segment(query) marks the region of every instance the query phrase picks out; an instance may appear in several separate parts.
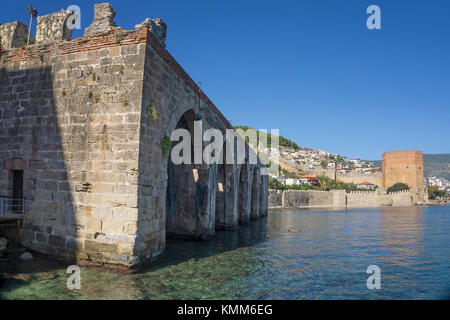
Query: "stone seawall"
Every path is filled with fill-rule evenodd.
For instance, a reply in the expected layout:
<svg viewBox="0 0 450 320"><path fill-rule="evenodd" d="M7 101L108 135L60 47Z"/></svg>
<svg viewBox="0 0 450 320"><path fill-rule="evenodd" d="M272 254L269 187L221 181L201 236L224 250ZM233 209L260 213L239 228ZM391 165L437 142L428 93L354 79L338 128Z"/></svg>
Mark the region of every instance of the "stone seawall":
<svg viewBox="0 0 450 320"><path fill-rule="evenodd" d="M423 205L428 203L428 196L425 187L417 187L407 191L402 191L388 194L383 188L375 191L364 191L346 192L343 190L321 191L311 190L288 190L282 191L269 189L269 209L286 208L294 208L333 207L340 208L347 207L351 208L364 207L403 206Z"/></svg>
<svg viewBox="0 0 450 320"><path fill-rule="evenodd" d="M283 192L283 206L292 207L301 207L308 206L312 207L327 206L333 206L333 192L310 190L306 191L292 190L287 190Z"/></svg>

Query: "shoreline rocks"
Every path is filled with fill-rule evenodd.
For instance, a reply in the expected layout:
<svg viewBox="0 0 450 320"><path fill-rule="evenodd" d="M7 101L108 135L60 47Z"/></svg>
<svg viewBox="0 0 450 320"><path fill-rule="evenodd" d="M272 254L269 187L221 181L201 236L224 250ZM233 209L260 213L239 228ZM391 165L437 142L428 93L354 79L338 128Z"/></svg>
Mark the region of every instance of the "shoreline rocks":
<svg viewBox="0 0 450 320"><path fill-rule="evenodd" d="M32 254L28 252L24 252L24 253L20 255L20 259L23 261L26 261L33 260L33 258Z"/></svg>

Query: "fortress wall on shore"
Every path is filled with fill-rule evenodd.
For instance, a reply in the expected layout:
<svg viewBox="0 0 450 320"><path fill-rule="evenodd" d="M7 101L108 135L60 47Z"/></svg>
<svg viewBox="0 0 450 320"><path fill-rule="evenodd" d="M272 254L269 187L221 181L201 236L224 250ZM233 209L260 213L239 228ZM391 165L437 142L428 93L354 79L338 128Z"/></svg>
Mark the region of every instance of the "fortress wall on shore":
<svg viewBox="0 0 450 320"><path fill-rule="evenodd" d="M336 175L336 180L341 182L359 184L363 182L370 182L380 187L382 186L382 174L381 172L371 173L369 174L358 172L343 173L337 172Z"/></svg>
<svg viewBox="0 0 450 320"><path fill-rule="evenodd" d="M415 187L408 191L403 191L387 194L384 189L379 189L375 191L357 191L348 193L343 190L322 191L310 190L288 190L282 191L269 189L269 209L283 208L304 207L332 207L341 208L346 207L350 208L363 207L405 206L428 204L428 195L425 187Z"/></svg>
<svg viewBox="0 0 450 320"><path fill-rule="evenodd" d="M383 182L382 173L380 172L371 173L355 172L351 172L345 173L334 170L336 169L330 169L316 168L309 171L312 175L319 176L324 175L331 179L342 182L347 183L351 183L358 184L364 182L370 182L380 187L382 186Z"/></svg>
<svg viewBox="0 0 450 320"><path fill-rule="evenodd" d="M308 191L292 190L287 190L283 192L283 206L292 207L315 206L333 206L333 196L331 192L326 191L306 190Z"/></svg>
<svg viewBox="0 0 450 320"><path fill-rule="evenodd" d="M283 205L283 191L279 190L269 189L268 196L269 206L272 207L282 207Z"/></svg>
<svg viewBox="0 0 450 320"><path fill-rule="evenodd" d="M375 207L380 206L378 201L379 196L378 192L374 191L356 191L354 192L346 193L347 201L347 206L350 207Z"/></svg>

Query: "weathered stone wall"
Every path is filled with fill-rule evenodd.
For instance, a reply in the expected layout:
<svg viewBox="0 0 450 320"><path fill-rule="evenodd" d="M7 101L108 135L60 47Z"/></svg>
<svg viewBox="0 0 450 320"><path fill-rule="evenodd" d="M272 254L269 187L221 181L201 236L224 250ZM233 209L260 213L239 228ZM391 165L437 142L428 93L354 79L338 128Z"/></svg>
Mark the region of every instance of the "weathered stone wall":
<svg viewBox="0 0 450 320"><path fill-rule="evenodd" d="M405 191L387 194L385 190L381 189L374 191L359 191L346 193L345 190L319 191L309 190L287 190L283 191L269 190L269 208L275 209L282 207L333 207L337 208L342 207L371 207L394 206L401 206L422 205L428 203L428 196L425 187L412 188L410 191Z"/></svg>
<svg viewBox="0 0 450 320"><path fill-rule="evenodd" d="M143 22L135 26L136 29L144 28L148 28L155 36L157 39L162 45L165 48L166 44L167 24L161 19L160 18L154 19L146 18Z"/></svg>
<svg viewBox="0 0 450 320"><path fill-rule="evenodd" d="M50 42L60 40L72 40L72 29L68 27L67 20L75 14L71 13L73 12L63 9L61 11L54 13L42 16L38 16L37 21L36 38L36 42Z"/></svg>
<svg viewBox="0 0 450 320"><path fill-rule="evenodd" d="M116 14L115 10L112 7L109 3L104 3L100 4L94 4L94 20L90 26L85 29L84 35L92 35L100 33L106 33L116 28L117 26L114 21L114 18Z"/></svg>
<svg viewBox="0 0 450 320"><path fill-rule="evenodd" d="M147 258L152 258L161 253L165 246L166 230L167 225L171 233L181 236L199 238L206 238L214 235L215 221L215 202L216 174L217 168L204 165L181 165L172 167L174 178L177 182L175 188L180 188L172 192L167 203L168 170L169 154L163 154L162 143L164 138L169 138L180 120L187 114L192 114L187 122L192 123L196 114L202 114L202 133L209 128L221 129L224 133L226 127L223 121L218 117L218 113L212 109L199 93L199 89L150 32L145 50L144 83L141 116L141 130L139 148L139 188L138 192L139 202L139 241L136 246L137 255ZM204 200L204 210L195 211L201 207L196 205L198 200ZM167 204L173 209L169 211L166 218Z"/></svg>
<svg viewBox="0 0 450 320"><path fill-rule="evenodd" d="M347 200L347 206L350 207L375 207L380 206L379 202L378 201L379 195L377 191L354 191L346 194Z"/></svg>
<svg viewBox="0 0 450 320"><path fill-rule="evenodd" d="M283 191L279 190L270 189L268 195L268 200L270 209L271 208L282 207L283 205Z"/></svg>
<svg viewBox="0 0 450 320"><path fill-rule="evenodd" d="M306 191L298 190L285 190L284 193L284 206L289 207L299 207L308 206L312 207L317 206L333 206L333 193L327 191L305 190Z"/></svg>
<svg viewBox="0 0 450 320"><path fill-rule="evenodd" d="M0 50L9 50L13 48L17 48L21 47L25 37L27 34L27 29L26 25L18 21L7 23L0 25Z"/></svg>
<svg viewBox="0 0 450 320"><path fill-rule="evenodd" d="M238 224L267 214L268 178L260 176L261 164L173 165L163 146L175 128L186 128L192 133L194 120L202 120L201 134L210 127L223 132L232 126L209 99L166 50L156 31L146 27L133 31L124 31L112 26L112 7L102 5L106 12L96 11L97 22L106 19L87 30L88 36L69 41L61 27L63 11L39 19L40 41L25 48L1 52L0 79L0 196L11 196L12 170L24 170L25 219L21 233L22 244L39 251L70 259L131 266L154 259L164 251L167 231L182 236L204 239L214 236L215 228L236 229ZM59 31L53 38L48 32L56 25Z"/></svg>
<svg viewBox="0 0 450 320"><path fill-rule="evenodd" d="M371 173L355 172L354 171L346 173L337 171L333 168L325 168L327 169L320 168L316 168L310 171L312 175L319 176L324 175L331 179L342 182L347 183L351 183L358 184L364 182L370 182L380 187L382 186L382 173L380 172Z"/></svg>
<svg viewBox="0 0 450 320"><path fill-rule="evenodd" d="M383 188L388 188L394 184L399 182L407 184L410 187L414 187L423 186L423 153L420 151L413 150L411 151L401 151L387 152L382 155Z"/></svg>
<svg viewBox="0 0 450 320"><path fill-rule="evenodd" d="M7 53L3 57L8 61L1 65L0 128L1 149L0 158L2 162L15 158L24 159L28 164L28 170L24 171L24 193L26 208L26 215L21 237L24 244L36 250L60 256L103 262L131 265L135 264L134 251L138 217L137 206L139 133L144 61L146 46L139 43L139 33L134 32L129 38L124 37L125 44L116 43L115 36L86 38L66 45L51 44L31 46L16 53ZM1 176L2 185L10 185L11 170L2 169ZM8 188L2 189L1 193L9 193Z"/></svg>
<svg viewBox="0 0 450 320"><path fill-rule="evenodd" d="M379 187L383 186L382 185L382 173L380 172L373 173L367 174L366 173L354 172L346 173L336 172L336 180L339 181L346 183L350 183L359 184L365 182L370 182L374 184Z"/></svg>

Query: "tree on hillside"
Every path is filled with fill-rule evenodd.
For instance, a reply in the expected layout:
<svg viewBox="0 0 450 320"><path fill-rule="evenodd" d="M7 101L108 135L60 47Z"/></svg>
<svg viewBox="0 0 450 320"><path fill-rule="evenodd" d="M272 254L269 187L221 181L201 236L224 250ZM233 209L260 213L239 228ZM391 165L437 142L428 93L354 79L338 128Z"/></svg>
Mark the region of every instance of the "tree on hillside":
<svg viewBox="0 0 450 320"><path fill-rule="evenodd" d="M279 145L282 147L291 148L295 150L300 150L301 148L294 142L282 136L279 136ZM258 144L260 137L263 141L267 141L267 147L271 147L272 135L269 133L265 133L257 130L257 134ZM245 131L252 128L248 126L234 126L234 129L241 129Z"/></svg>
<svg viewBox="0 0 450 320"><path fill-rule="evenodd" d="M445 192L441 190L436 186L430 186L432 187L428 187L428 193L429 199L434 200L439 197L444 197L447 195L446 192Z"/></svg>
<svg viewBox="0 0 450 320"><path fill-rule="evenodd" d="M286 189L285 188L285 187L282 183L275 179L271 177L269 177L269 189L282 190Z"/></svg>
<svg viewBox="0 0 450 320"><path fill-rule="evenodd" d="M388 194L389 193L401 191L406 191L410 190L410 188L407 184L403 183L396 183L387 189Z"/></svg>

